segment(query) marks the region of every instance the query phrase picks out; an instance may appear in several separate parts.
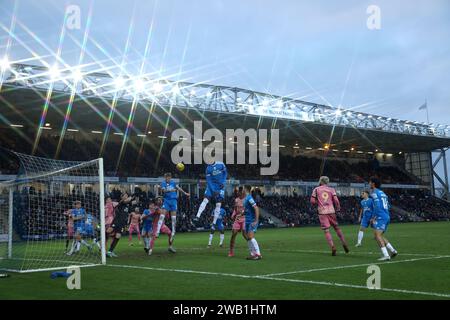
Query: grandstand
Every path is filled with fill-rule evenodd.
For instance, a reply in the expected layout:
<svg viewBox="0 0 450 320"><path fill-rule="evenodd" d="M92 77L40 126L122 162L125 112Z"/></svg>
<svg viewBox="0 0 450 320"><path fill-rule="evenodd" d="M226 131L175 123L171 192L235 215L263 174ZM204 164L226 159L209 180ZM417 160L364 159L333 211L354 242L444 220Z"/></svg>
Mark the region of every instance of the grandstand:
<svg viewBox="0 0 450 320"><path fill-rule="evenodd" d="M401 221L443 220L449 218L449 188L445 156L450 144L450 126L414 122L363 113L237 88L142 78L143 88L137 91L133 84L137 78L122 78L120 87L112 74L83 72L82 80L72 81L70 68L60 69L58 79L51 79L50 70L42 66L14 64L4 72L1 84L0 106L2 113L0 124L0 142L2 147L21 153L64 160L80 161L104 157L106 191L113 195L125 190L141 194L143 201L153 196L163 173L175 169L169 158L170 151L177 142L170 141L170 135L177 127L192 130L194 121L203 121L203 130L214 127L221 130L243 128L280 129L280 170L275 176L259 176L259 165L229 165L229 181L226 192L231 195L235 186L246 183L259 188L261 205L268 215L288 225L316 224L307 204L307 197L316 185L319 174L328 174L344 202L341 220L346 223L355 223L356 198L366 185L369 176L378 175L392 195L394 220ZM180 203L183 218L178 221L178 229L186 231L194 228L190 220L204 189L204 165L187 165L185 171L175 173L180 185L194 195L189 203ZM19 171L18 162L3 152L1 156L0 180L10 180ZM412 208L404 197L413 197L418 205ZM444 173L434 170L440 161L444 166Z"/></svg>

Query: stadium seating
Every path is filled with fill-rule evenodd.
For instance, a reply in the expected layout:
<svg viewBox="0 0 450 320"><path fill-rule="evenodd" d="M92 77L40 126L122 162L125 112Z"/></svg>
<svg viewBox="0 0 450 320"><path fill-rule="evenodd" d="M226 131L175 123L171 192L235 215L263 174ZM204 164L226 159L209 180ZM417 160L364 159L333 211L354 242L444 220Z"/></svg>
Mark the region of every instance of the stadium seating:
<svg viewBox="0 0 450 320"><path fill-rule="evenodd" d="M286 180L317 181L319 172L332 177L333 182L365 182L372 175L376 175L385 183L396 183L415 184L419 182L395 167L380 167L375 160L352 163L342 160L327 159L321 172L323 159L301 156L294 157L280 155L281 166L277 175L272 177L262 176L263 179ZM121 144L110 141L106 147L103 156L106 176L137 177L150 177L161 176L168 171L172 171L176 178L204 178L204 166L187 165L185 170L181 173L175 171L169 157L172 146L168 143L161 151L158 159L159 148L145 144L141 154L137 146L128 146L118 169L116 167L117 157L120 153ZM100 141L90 140L80 143L73 139L65 139L58 159L81 161L94 159L99 156ZM260 168L256 165L227 165L229 176L236 179L257 179L260 175ZM20 139L18 135L11 135L4 130L0 136L0 146L23 153L30 153L32 147ZM41 138L40 147L36 155L46 157L54 157L59 138L58 136L46 136ZM7 174L17 173L18 167L10 158L1 159L0 173Z"/></svg>

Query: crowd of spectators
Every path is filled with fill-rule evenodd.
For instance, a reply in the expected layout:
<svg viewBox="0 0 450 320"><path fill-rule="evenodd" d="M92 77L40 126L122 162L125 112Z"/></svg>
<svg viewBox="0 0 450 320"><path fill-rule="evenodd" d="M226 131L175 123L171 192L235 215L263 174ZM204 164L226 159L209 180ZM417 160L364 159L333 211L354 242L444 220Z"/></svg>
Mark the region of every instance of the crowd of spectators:
<svg viewBox="0 0 450 320"><path fill-rule="evenodd" d="M280 154L280 165L278 173L273 176L260 176L260 165L227 165L229 177L236 179L250 179L254 180L261 179L307 181L317 181L319 173L333 177L333 181L343 183L367 181L370 176L376 175L385 183L417 183L413 178L394 166L381 166L376 159L354 162L321 157L291 156ZM105 176L134 177L159 177L168 171L172 171L175 178L204 178L205 167L201 165L186 165L185 170L181 173L175 170L170 157L174 143L169 141L161 145L154 145L133 140L131 138L128 144L123 150L120 142L109 141L105 146L103 154L105 172ZM74 161L80 161L91 160L99 157L101 146L101 140L87 140L82 143L72 138L66 137L62 145L58 159ZM21 153L30 154L32 147L28 142L22 141L19 135L10 135L5 132L0 133L0 146ZM59 136L42 136L36 155L54 158L59 141ZM18 170L18 164L9 156L0 153L0 173L7 174L15 174Z"/></svg>
<svg viewBox="0 0 450 320"><path fill-rule="evenodd" d="M67 226L67 217L62 213L72 208L74 200L81 200L83 207L95 217L99 217L98 202L99 196L96 192L87 191L83 193L74 191L67 195L50 195L31 189L14 193L14 208L15 212L14 229L23 237L57 237L65 234ZM439 221L450 221L450 203L437 198L420 191L406 193L387 190L392 205L391 212L391 221L396 222ZM309 196L293 196L265 195L255 189L254 197L258 205L265 211L281 220L285 225L295 226L319 225L317 210L309 205ZM192 195L192 197L179 197L178 203L177 226L177 232L187 232L203 230L209 230L212 219L213 206L209 204L198 223L193 221L202 199ZM341 209L338 215L338 221L343 224L357 224L360 199L356 197L340 197ZM137 188L134 193L134 205L140 208L141 212L148 207L149 201L156 196L149 192L144 192ZM229 196L222 205L227 213L224 222L226 228L231 228L232 222L230 218L233 208L234 197ZM274 225L269 217L260 217L261 227L269 227ZM108 194L115 200L120 199L121 191L113 190ZM2 194L0 198L0 205L7 200L7 194Z"/></svg>

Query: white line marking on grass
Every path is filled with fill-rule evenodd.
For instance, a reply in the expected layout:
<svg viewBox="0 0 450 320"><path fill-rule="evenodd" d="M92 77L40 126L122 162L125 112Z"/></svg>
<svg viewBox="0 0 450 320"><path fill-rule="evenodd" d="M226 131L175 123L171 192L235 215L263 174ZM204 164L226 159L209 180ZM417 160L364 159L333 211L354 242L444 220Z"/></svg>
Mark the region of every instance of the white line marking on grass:
<svg viewBox="0 0 450 320"><path fill-rule="evenodd" d="M309 284L318 285L331 286L351 288L369 290L366 286L339 283L331 282L318 281L308 280L292 279L278 278L263 276L260 277L258 276L255 278L261 279L265 279L277 281L283 281L295 283ZM370 290L371 291L379 291L394 292L408 294L424 295L440 297L450 298L450 294L441 293L429 292L410 290L399 289L389 288L381 288L377 290Z"/></svg>
<svg viewBox="0 0 450 320"><path fill-rule="evenodd" d="M264 275L261 275L261 277L265 277L280 276L293 274L306 273L321 271L336 270L343 269L369 266L375 264L384 265L403 263L419 261L426 260L432 260L437 259L450 258L450 254L445 256L438 256L419 258L410 259L404 260L400 260L381 262L376 262L361 264L347 265L331 267L318 268L314 269L307 269L288 272L268 274Z"/></svg>
<svg viewBox="0 0 450 320"><path fill-rule="evenodd" d="M199 274L212 275L225 276L243 278L255 278L255 276L238 274L222 273L215 272L201 271L193 270L164 268L152 267L139 266L129 265L107 264L105 265L108 267L127 268L136 269L140 269L145 270L170 272L187 273Z"/></svg>
<svg viewBox="0 0 450 320"><path fill-rule="evenodd" d="M357 289L369 290L366 286L329 282L308 280L292 279L278 278L274 277L262 276L252 276L239 274L223 273L203 271L190 270L180 269L171 269L140 266L124 265L120 265L110 264L106 267L128 268L154 271L173 272L186 273L221 276L230 277L251 279L255 279L296 283L327 286L342 287ZM396 292L406 294L424 295L431 296L450 298L450 294L409 290L399 289L386 288L382 288L377 291Z"/></svg>
<svg viewBox="0 0 450 320"><path fill-rule="evenodd" d="M266 248L262 251L272 251L284 253L319 253L330 254L330 251L318 250L301 250L303 249L294 250L274 249ZM441 257L443 254L437 254L415 253L405 253L401 252L400 254L403 256L412 256L435 257ZM211 252L211 248L193 247L188 248L178 247L179 250L186 251L200 251ZM351 251L350 254L353 255L380 255L380 252L372 252L374 251L369 252Z"/></svg>

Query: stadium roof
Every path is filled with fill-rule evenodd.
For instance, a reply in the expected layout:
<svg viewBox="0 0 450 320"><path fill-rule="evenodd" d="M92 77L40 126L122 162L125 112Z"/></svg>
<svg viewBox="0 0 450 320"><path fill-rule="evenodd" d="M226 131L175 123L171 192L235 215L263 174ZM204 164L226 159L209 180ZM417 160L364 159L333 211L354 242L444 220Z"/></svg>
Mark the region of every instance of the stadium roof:
<svg viewBox="0 0 450 320"><path fill-rule="evenodd" d="M192 130L194 120L203 120L203 130L214 126L222 130L229 129L246 128L280 129L280 144L290 147L312 148L316 149L326 147L332 149L367 152L414 152L429 151L450 146L450 127L445 125L434 125L394 119L325 106L304 101L261 93L243 89L192 83L151 80L144 78L114 78L110 75L101 73L82 74L78 70L76 77L73 70L50 70L44 67L25 65L13 65L7 70L3 70L3 78L0 82L0 106L1 110L0 127L13 127L18 130L28 128L35 130L49 123L47 129L60 134L66 118L66 129L88 134L104 132L108 122L111 122L111 133L121 134L130 125L130 136L146 135L150 138L168 136L172 130L183 127ZM111 118L111 106L115 107L116 111ZM47 105L45 119L41 117Z"/></svg>

